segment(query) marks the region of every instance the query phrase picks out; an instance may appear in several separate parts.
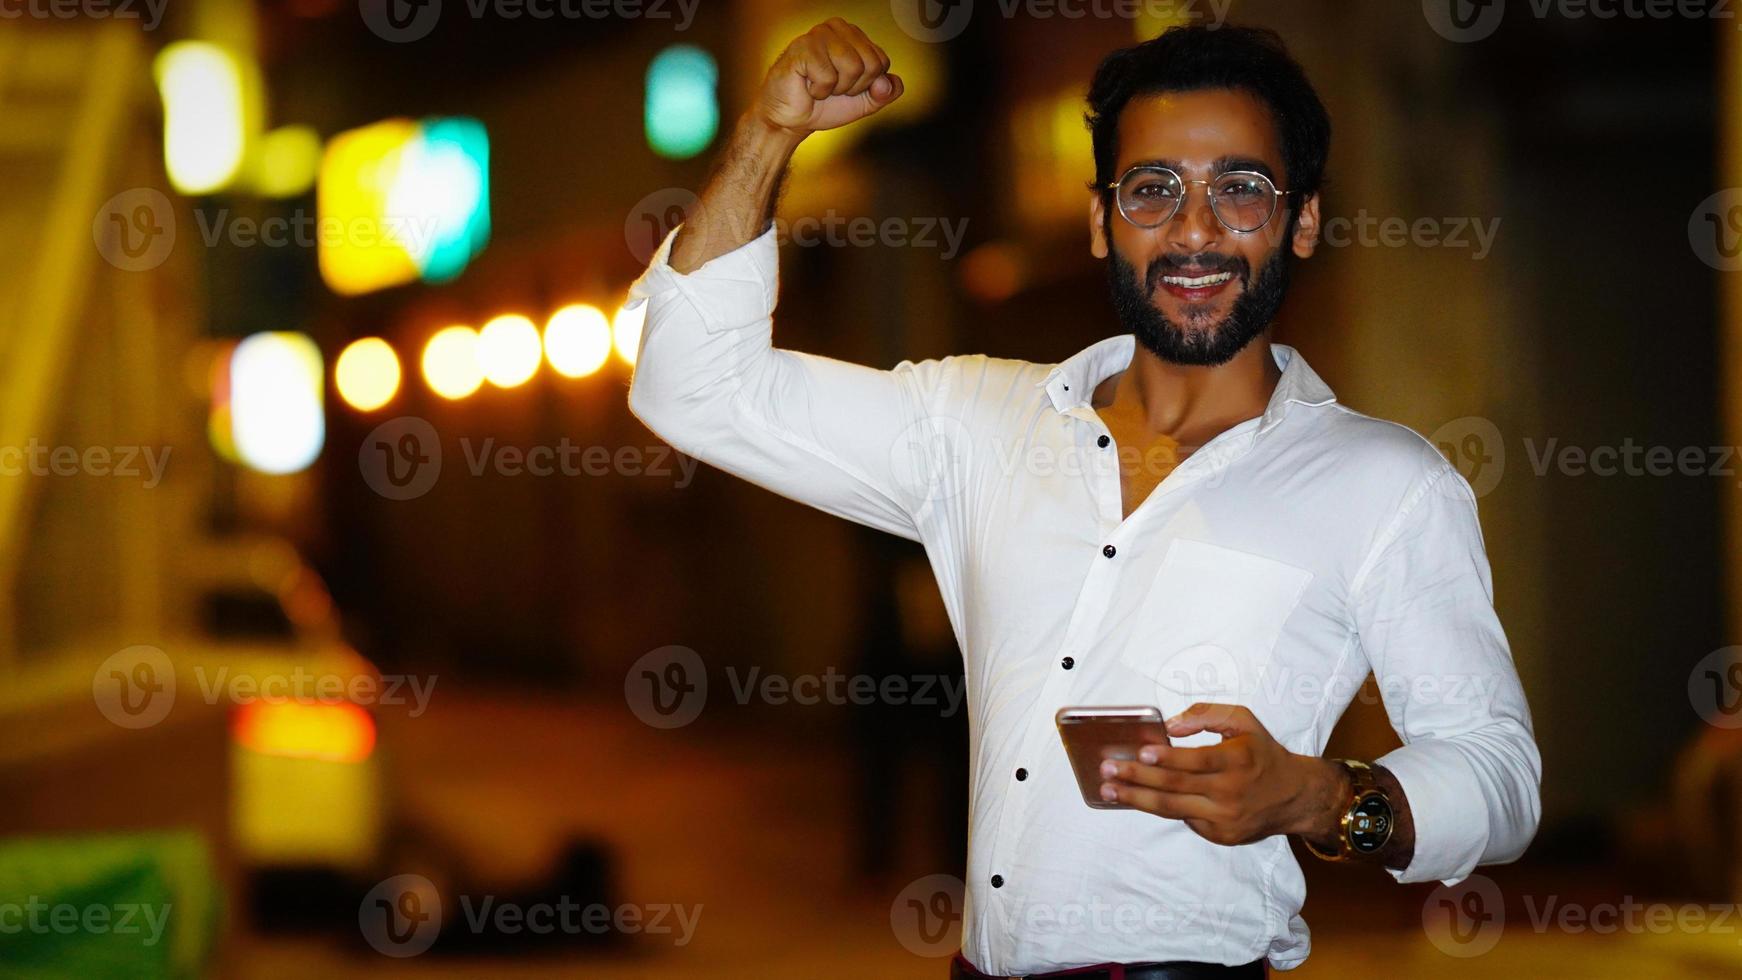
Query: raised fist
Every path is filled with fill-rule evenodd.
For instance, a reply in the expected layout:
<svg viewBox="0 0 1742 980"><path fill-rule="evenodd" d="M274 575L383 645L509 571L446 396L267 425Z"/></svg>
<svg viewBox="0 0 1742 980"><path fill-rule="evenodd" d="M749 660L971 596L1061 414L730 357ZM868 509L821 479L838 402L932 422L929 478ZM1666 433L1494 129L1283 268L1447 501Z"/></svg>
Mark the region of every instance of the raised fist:
<svg viewBox="0 0 1742 980"><path fill-rule="evenodd" d="M841 127L875 113L898 98L904 89L900 76L890 73L891 59L859 28L836 16L794 40L777 59L766 76L753 112L770 126L800 135Z"/></svg>

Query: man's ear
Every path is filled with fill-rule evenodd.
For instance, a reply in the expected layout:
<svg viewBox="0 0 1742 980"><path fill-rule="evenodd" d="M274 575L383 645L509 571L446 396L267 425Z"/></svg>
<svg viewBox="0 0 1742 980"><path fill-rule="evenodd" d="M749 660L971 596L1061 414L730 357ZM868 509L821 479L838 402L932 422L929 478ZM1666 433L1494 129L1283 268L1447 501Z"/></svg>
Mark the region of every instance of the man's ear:
<svg viewBox="0 0 1742 980"><path fill-rule="evenodd" d="M1321 239L1321 227L1320 196L1315 193L1306 199L1303 203L1295 223L1293 240L1291 244L1294 254L1301 259L1309 258L1313 254Z"/></svg>
<svg viewBox="0 0 1742 980"><path fill-rule="evenodd" d="M1103 193L1091 193L1089 211L1091 239L1091 254L1098 259L1106 259L1110 253L1106 233L1107 225Z"/></svg>

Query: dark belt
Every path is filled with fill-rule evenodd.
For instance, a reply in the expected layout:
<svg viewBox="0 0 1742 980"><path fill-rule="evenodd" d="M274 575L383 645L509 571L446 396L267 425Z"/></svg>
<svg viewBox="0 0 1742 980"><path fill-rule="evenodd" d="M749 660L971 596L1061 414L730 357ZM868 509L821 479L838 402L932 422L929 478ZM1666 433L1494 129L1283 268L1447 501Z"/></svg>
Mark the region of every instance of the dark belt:
<svg viewBox="0 0 1742 980"><path fill-rule="evenodd" d="M1106 964L1049 973L1028 975L1027 980L1047 980L1051 978L1074 980L1211 980L1263 980L1267 975L1265 961L1259 960L1241 965L1229 965L1181 961L1135 964ZM979 972L958 953L951 962L951 980L1002 980L997 977Z"/></svg>

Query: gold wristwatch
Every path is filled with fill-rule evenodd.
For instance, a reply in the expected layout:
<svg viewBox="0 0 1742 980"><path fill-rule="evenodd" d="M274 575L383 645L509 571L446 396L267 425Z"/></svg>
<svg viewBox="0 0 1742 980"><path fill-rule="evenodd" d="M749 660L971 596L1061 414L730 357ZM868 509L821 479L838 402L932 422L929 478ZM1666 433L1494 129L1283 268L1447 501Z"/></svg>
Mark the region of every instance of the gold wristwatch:
<svg viewBox="0 0 1742 980"><path fill-rule="evenodd" d="M1335 851L1325 851L1303 838L1303 843L1315 856L1328 861L1346 861L1370 857L1384 848L1391 838L1394 823L1392 803L1379 784L1373 767L1359 761L1334 759L1350 776L1352 790L1350 803L1340 818Z"/></svg>

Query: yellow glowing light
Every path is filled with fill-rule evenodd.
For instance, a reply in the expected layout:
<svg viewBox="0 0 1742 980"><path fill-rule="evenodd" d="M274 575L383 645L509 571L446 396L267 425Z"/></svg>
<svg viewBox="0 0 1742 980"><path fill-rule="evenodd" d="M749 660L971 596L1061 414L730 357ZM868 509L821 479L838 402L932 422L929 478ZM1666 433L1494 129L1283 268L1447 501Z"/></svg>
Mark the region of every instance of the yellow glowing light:
<svg viewBox="0 0 1742 980"><path fill-rule="evenodd" d="M449 399L459 399L471 394L480 387L484 379L478 356L478 333L467 326L451 326L442 329L432 336L424 348L421 366L426 383L436 394Z"/></svg>
<svg viewBox="0 0 1742 980"><path fill-rule="evenodd" d="M612 324L613 344L620 359L630 365L635 365L647 310L647 303L643 301L638 303L632 308L626 305L618 310Z"/></svg>
<svg viewBox="0 0 1742 980"><path fill-rule="evenodd" d="M259 144L259 154L254 169L254 186L262 195L279 198L294 197L303 194L313 187L320 164L322 145L319 135L311 127L295 125L281 127L266 134Z"/></svg>
<svg viewBox="0 0 1742 980"><path fill-rule="evenodd" d="M230 361L230 420L235 449L242 462L257 471L276 475L297 472L314 463L324 443L325 427L323 399L324 371L319 349L307 335L293 332L264 332L249 336L236 346Z"/></svg>
<svg viewBox="0 0 1742 980"><path fill-rule="evenodd" d="M204 42L182 41L165 46L153 64L165 114L164 141L166 167L173 186L185 194L202 194L222 189L234 179L243 162L245 141L244 91L241 65L233 55L218 46Z"/></svg>
<svg viewBox="0 0 1742 980"><path fill-rule="evenodd" d="M498 387L508 388L523 384L536 373L542 354L540 337L536 326L526 317L514 313L494 317L483 327L478 340L478 360L485 378Z"/></svg>
<svg viewBox="0 0 1742 980"><path fill-rule="evenodd" d="M613 344L611 324L602 310L587 304L574 304L560 309L551 315L544 332L544 353L553 369L565 377L576 378L587 376L599 370L609 357Z"/></svg>
<svg viewBox="0 0 1742 980"><path fill-rule="evenodd" d="M394 216L388 206L406 150L418 134L418 125L410 120L395 119L352 130L334 137L328 144L320 168L317 190L317 208L324 233L330 223L333 233L321 235L317 259L322 277L338 294L353 295L417 280L420 270L400 236L414 231L407 216Z"/></svg>
<svg viewBox="0 0 1742 980"><path fill-rule="evenodd" d="M279 701L260 700L241 705L235 715L233 734L236 741L247 749L266 755L319 759L336 762L360 762L369 757L375 745L376 735L373 719L364 709L349 702Z"/></svg>
<svg viewBox="0 0 1742 980"><path fill-rule="evenodd" d="M395 396L401 381L401 368L397 354L385 340L370 336L353 342L342 351L335 365L335 385L342 399L354 408L363 411L372 411L388 403Z"/></svg>

